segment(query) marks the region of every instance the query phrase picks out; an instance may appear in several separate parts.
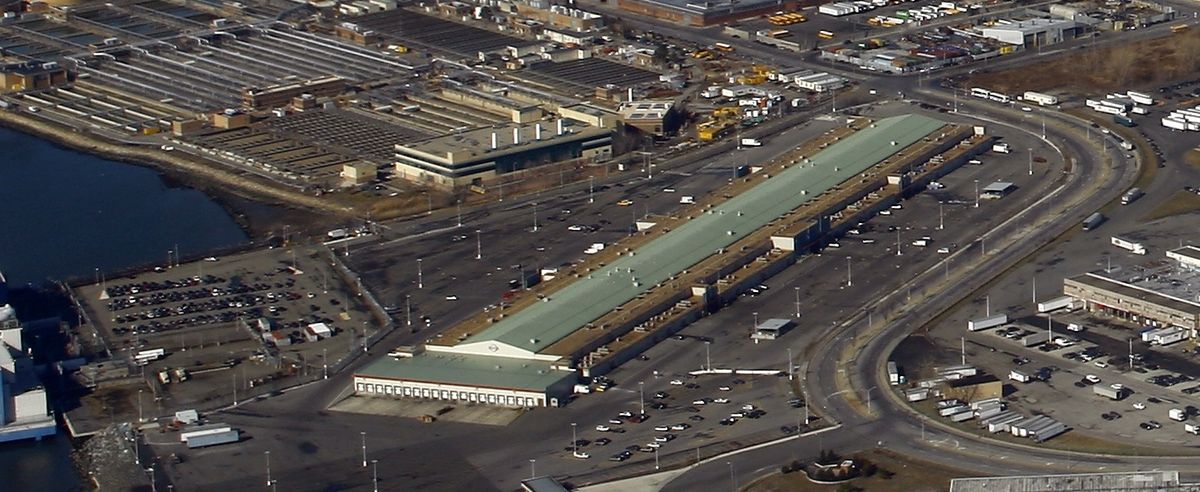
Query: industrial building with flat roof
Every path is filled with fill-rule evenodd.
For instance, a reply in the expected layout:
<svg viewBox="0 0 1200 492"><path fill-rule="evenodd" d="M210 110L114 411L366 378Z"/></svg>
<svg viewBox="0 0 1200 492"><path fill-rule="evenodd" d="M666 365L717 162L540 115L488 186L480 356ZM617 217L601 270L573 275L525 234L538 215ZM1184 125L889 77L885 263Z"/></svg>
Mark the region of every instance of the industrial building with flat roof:
<svg viewBox="0 0 1200 492"><path fill-rule="evenodd" d="M737 1L731 0L709 1L671 0L618 0L618 7L625 11L674 22L678 24L692 26L708 26L783 10L794 10L802 6L815 5L816 2L789 0L759 0Z"/></svg>
<svg viewBox="0 0 1200 492"><path fill-rule="evenodd" d="M568 120L558 120L554 124L510 125L499 128L483 128L433 138L409 144L395 145L396 171L398 176L422 184L448 188L485 184L501 175L535 167L542 164L577 159L588 161L603 161L612 157L612 129L580 125Z"/></svg>
<svg viewBox="0 0 1200 492"><path fill-rule="evenodd" d="M614 245L617 257L594 261L584 270L572 273L574 279L538 288L536 301L530 296L508 308L479 315L455 326L408 357L387 357L364 368L355 375L355 390L360 393L484 402L512 406L527 406L532 400L548 406L565 400L575 376L567 371L599 347L615 342L638 328L633 325L679 306L691 308L701 304L687 299L708 296L718 282L716 275L738 267L747 257L735 246L747 239L761 240L756 249L786 252L786 259L801 250L797 246L820 236L812 232L827 229L826 210L812 210L793 218L802 230L789 231L790 247L773 246L773 223L801 207L828 198L829 207L845 207L862 199L876 189L861 185L850 191L837 191L838 186L878 165L896 166L955 147L967 130L936 133L945 123L925 116L911 115L884 119L834 142L802 162L789 164L724 201L694 205L701 208L694 217L644 234L647 240L637 247ZM601 321L615 313L632 317L614 325ZM891 158L903 149L905 157L896 161ZM504 392L504 401L492 400ZM526 400L508 400L509 395Z"/></svg>
<svg viewBox="0 0 1200 492"><path fill-rule="evenodd" d="M960 478L951 479L950 492L1057 492L1080 491L1151 491L1200 492L1200 484L1181 483L1178 471L1138 471L1132 472L1090 473L1076 474Z"/></svg>
<svg viewBox="0 0 1200 492"><path fill-rule="evenodd" d="M1038 47L1058 43L1077 37L1082 30L1082 25L1070 20L1034 18L1015 22L1001 23L988 27L981 28L980 32L983 37L994 39L1004 42L1025 47Z"/></svg>
<svg viewBox="0 0 1200 492"><path fill-rule="evenodd" d="M1082 300L1089 311L1099 312L1148 326L1174 326L1193 331L1200 328L1200 248L1186 246L1168 252L1166 256L1176 262L1160 260L1146 264L1109 272L1091 272L1064 279L1064 294Z"/></svg>

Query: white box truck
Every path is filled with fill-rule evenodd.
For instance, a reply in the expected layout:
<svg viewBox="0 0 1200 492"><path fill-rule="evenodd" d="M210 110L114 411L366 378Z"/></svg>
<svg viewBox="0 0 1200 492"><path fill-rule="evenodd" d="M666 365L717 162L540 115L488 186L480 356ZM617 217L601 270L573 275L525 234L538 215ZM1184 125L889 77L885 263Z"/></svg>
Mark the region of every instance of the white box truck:
<svg viewBox="0 0 1200 492"><path fill-rule="evenodd" d="M1187 420L1187 416L1186 412L1182 409L1176 408L1171 408L1168 412L1168 416L1170 419L1182 422Z"/></svg>
<svg viewBox="0 0 1200 492"><path fill-rule="evenodd" d="M1014 369L1010 371L1009 378L1011 380L1023 383L1028 383L1033 381L1033 377L1020 371Z"/></svg>
<svg viewBox="0 0 1200 492"><path fill-rule="evenodd" d="M1147 253L1145 246L1139 243L1122 238L1114 235L1111 239L1111 244L1118 247L1139 255L1146 255Z"/></svg>

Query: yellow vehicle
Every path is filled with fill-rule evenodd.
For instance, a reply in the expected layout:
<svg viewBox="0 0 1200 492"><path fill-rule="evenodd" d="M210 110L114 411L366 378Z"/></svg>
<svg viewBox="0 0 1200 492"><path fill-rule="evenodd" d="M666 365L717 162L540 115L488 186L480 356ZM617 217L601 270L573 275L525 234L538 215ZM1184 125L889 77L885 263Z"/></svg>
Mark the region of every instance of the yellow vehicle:
<svg viewBox="0 0 1200 492"><path fill-rule="evenodd" d="M785 38L791 36L791 31L784 29L775 29L769 31L768 35L773 38L779 39L780 38Z"/></svg>
<svg viewBox="0 0 1200 492"><path fill-rule="evenodd" d="M834 32L828 31L823 30L818 32L818 38L827 40L829 39L833 39L835 36Z"/></svg>
<svg viewBox="0 0 1200 492"><path fill-rule="evenodd" d="M1173 33L1180 33L1185 31L1188 30L1189 26L1185 24L1179 24L1177 25L1171 26L1171 29Z"/></svg>
<svg viewBox="0 0 1200 492"><path fill-rule="evenodd" d="M619 206L629 206L633 204L633 201L626 199L624 199L617 202L618 207Z"/></svg>
<svg viewBox="0 0 1200 492"><path fill-rule="evenodd" d="M705 59L710 58L714 55L712 53L706 50L702 50L694 52L690 55L696 59Z"/></svg>

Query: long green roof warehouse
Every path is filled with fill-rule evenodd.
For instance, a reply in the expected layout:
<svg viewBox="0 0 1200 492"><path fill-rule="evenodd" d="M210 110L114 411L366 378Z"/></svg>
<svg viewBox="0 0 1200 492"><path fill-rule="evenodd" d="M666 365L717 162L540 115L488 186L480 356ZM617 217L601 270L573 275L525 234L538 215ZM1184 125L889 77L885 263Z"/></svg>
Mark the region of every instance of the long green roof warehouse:
<svg viewBox="0 0 1200 492"><path fill-rule="evenodd" d="M933 140L938 153L959 143L945 138L946 123L916 114L883 119L831 144L802 162L787 167L726 200L697 206L703 212L665 232L659 231L648 241L569 279L564 276L535 299L506 313L463 324L442 335L449 343L430 343L416 350L382 358L360 369L354 376L356 394L436 399L518 407L555 406L565 403L578 379L579 366L614 343L646 326L657 313L681 306L690 306L694 297L706 295L706 279L679 286L678 281L735 244L765 230L780 219L869 170L887 162L901 150ZM653 291L664 294L664 301L628 324L628 329L607 329L602 320L645 298ZM802 235L801 242L818 238L829 224L818 218ZM849 195L855 202L875 189L865 186ZM764 249L771 249L770 244L778 239L764 240Z"/></svg>

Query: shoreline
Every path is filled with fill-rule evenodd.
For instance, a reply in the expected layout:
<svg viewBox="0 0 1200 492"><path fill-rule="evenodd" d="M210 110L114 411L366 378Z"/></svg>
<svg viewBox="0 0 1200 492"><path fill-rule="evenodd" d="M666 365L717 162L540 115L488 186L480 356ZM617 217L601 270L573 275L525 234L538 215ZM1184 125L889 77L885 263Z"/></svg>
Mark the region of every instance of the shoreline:
<svg viewBox="0 0 1200 492"><path fill-rule="evenodd" d="M192 188L204 194L224 209L247 236L250 242L270 236L280 224L287 223L300 230L319 230L322 223L356 216L352 208L335 204L321 198L283 189L278 185L254 176L240 174L216 166L222 166L183 153L162 151L156 147L131 145L109 140L102 136L7 111L0 111L0 126L76 151L105 159L155 170L166 186ZM261 207L275 209L253 212L249 209ZM288 217L291 221L281 221L271 215Z"/></svg>

